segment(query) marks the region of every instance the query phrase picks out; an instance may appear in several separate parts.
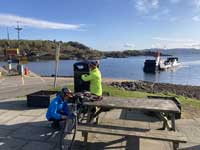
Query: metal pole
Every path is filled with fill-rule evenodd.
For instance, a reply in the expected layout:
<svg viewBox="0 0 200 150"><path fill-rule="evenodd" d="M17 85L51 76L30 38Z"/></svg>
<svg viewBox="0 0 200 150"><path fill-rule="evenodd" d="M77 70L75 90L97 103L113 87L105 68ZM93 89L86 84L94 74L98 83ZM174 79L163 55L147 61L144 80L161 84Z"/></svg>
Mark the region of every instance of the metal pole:
<svg viewBox="0 0 200 150"><path fill-rule="evenodd" d="M8 42L10 40L8 26L7 29L7 36Z"/></svg>
<svg viewBox="0 0 200 150"><path fill-rule="evenodd" d="M57 48L56 47L55 58L55 70L54 83L54 88L56 88L56 83L58 71L58 65L59 61L60 49L61 46L59 42L59 44Z"/></svg>
<svg viewBox="0 0 200 150"><path fill-rule="evenodd" d="M17 30L18 38L18 49L20 49L20 31L24 28L20 28L19 23L18 21L17 23L17 27L14 29ZM24 73L24 69L23 71L24 67L23 69L23 64L21 64L21 75L22 81L22 85L24 85L24 79L23 77Z"/></svg>
<svg viewBox="0 0 200 150"><path fill-rule="evenodd" d="M20 28L19 26L19 22L17 22L17 27L15 29L17 30L18 36L18 49L20 46L20 40L19 42L20 38L20 31L24 28Z"/></svg>
<svg viewBox="0 0 200 150"><path fill-rule="evenodd" d="M7 48L11 47L10 46L10 40L8 26L7 28L7 34L8 46Z"/></svg>

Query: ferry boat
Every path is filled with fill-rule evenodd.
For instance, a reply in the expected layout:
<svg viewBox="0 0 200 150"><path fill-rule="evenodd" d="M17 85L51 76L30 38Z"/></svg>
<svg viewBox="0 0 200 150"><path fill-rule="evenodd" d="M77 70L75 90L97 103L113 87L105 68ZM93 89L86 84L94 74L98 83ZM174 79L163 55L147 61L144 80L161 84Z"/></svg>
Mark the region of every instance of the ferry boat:
<svg viewBox="0 0 200 150"><path fill-rule="evenodd" d="M181 63L179 62L178 57L168 57L167 60L165 60L161 59L160 54L160 52L157 52L155 58L156 59L150 60L145 60L144 65L143 71L147 73L156 73L154 72L165 70L179 66L180 66Z"/></svg>
<svg viewBox="0 0 200 150"><path fill-rule="evenodd" d="M160 70L164 70L179 66L180 66L181 63L179 62L178 57L169 57L169 59L168 57L166 61L164 61L164 64L161 60L160 62L159 67Z"/></svg>

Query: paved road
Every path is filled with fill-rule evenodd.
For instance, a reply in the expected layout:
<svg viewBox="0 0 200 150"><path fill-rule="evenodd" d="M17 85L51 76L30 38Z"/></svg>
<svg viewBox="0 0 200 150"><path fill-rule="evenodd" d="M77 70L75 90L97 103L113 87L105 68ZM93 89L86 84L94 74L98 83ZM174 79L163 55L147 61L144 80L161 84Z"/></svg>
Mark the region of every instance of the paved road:
<svg viewBox="0 0 200 150"><path fill-rule="evenodd" d="M20 77L13 76L9 77L0 78L0 143L0 150L10 149L13 150L42 150L40 149L49 150L54 150L57 146L55 141L55 137L48 133L52 133L48 125L49 125L45 118L46 109L36 109L26 108L26 99L9 99L11 98L24 95L43 89L48 89L53 86L54 78L42 78L38 76L28 77L24 77L24 81ZM200 150L200 118L196 119L185 119L177 120L177 130L180 131L186 135L188 139L188 143L180 145L180 150ZM114 139L114 137L97 135L91 135L90 139L91 143L91 150L101 146L105 147L104 142L107 142L106 147L109 147L108 149L112 149L108 146L114 147L113 149L117 149L116 147L123 149L126 142L123 141L117 142L120 139ZM141 150L169 150L171 145L169 143L165 143L153 140L141 140ZM73 79L63 78L59 78L57 83L58 86L62 86L73 83ZM122 112L114 112L108 113L102 116L112 118L122 116ZM159 122L155 124L152 122L152 126L158 128ZM129 112L131 117L137 113ZM128 112L124 114L128 116ZM143 116L138 118L144 118Z"/></svg>
<svg viewBox="0 0 200 150"><path fill-rule="evenodd" d="M58 132L54 132L50 127L50 123L46 121L45 114L48 109L38 109L30 108L26 106L26 99L20 98L14 99L6 99L0 101L0 150L58 150L59 136ZM137 111L129 111L113 110L109 112L102 113L99 120L110 119L125 119L132 120L136 129L139 128L147 128L156 129L160 127L161 123L155 118L148 116L144 115ZM101 150L105 149L114 150L129 150L129 147L126 145L131 146L130 150L134 150L135 146L134 142L127 143L125 138L120 136L116 136L96 134L89 134L88 145L88 150ZM177 125L177 130L185 134L188 139L188 143L184 144L180 144L180 150L200 150L200 128L199 130L200 122L200 118L196 119L182 119L176 121ZM172 150L171 143L154 140L142 139L141 137L140 142L140 150ZM72 150L83 150L83 138L80 132L77 132L76 141L74 145L76 147ZM143 127L138 121L139 120L145 122Z"/></svg>
<svg viewBox="0 0 200 150"><path fill-rule="evenodd" d="M6 77L0 78L0 100L7 98L11 98L21 96L23 96L36 91L41 90L49 89L49 88L53 87L54 79L49 77L42 78L38 76L28 77L14 76L9 76L11 77ZM56 86L63 86L68 84L72 84L73 80L72 78L59 78L58 77Z"/></svg>
<svg viewBox="0 0 200 150"><path fill-rule="evenodd" d="M54 84L54 78L52 77L41 77L33 73L32 72L30 76L24 76L23 78L20 76L14 76L0 77L0 100L4 99L17 97L26 95L33 92L41 90L46 90L52 88ZM66 86L68 84L72 84L73 82L73 78L63 78L59 77L58 79L57 77L57 84L55 85L62 87L62 86ZM112 79L108 78L104 78L103 81L105 83L109 83L116 80ZM123 80L117 80L118 81L125 81Z"/></svg>

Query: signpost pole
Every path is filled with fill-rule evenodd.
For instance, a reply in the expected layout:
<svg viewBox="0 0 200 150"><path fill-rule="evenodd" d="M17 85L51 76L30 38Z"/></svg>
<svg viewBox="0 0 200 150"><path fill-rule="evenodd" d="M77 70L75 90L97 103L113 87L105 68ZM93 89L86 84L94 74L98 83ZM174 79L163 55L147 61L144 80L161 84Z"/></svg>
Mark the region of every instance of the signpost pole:
<svg viewBox="0 0 200 150"><path fill-rule="evenodd" d="M58 71L58 65L59 61L60 51L61 44L59 43L58 47L56 48L55 55L56 53L55 58L55 70L54 83L54 88L56 88L56 84Z"/></svg>
<svg viewBox="0 0 200 150"><path fill-rule="evenodd" d="M24 85L24 68L22 63L21 66L21 75L22 81L22 85Z"/></svg>

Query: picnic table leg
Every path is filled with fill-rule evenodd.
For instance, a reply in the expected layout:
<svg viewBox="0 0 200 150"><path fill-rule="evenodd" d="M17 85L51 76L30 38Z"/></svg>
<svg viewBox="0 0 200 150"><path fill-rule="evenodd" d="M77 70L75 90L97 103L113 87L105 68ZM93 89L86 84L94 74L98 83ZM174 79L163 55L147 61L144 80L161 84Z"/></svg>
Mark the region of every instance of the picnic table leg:
<svg viewBox="0 0 200 150"><path fill-rule="evenodd" d="M84 145L86 146L87 145L88 137L88 133L87 132L83 132L84 136Z"/></svg>
<svg viewBox="0 0 200 150"><path fill-rule="evenodd" d="M171 113L171 118L172 130L175 131L176 130L175 127L175 114L173 113ZM177 142L173 142L173 150L177 150L178 146L179 148L179 143Z"/></svg>
<svg viewBox="0 0 200 150"><path fill-rule="evenodd" d="M88 107L87 117L86 124L89 124L90 123L91 115L91 107ZM84 132L82 133L84 137L84 145L86 146L87 145L88 137L88 132Z"/></svg>
<svg viewBox="0 0 200 150"><path fill-rule="evenodd" d="M126 137L127 141L126 146L126 150L140 150L140 141L139 137L129 136Z"/></svg>
<svg viewBox="0 0 200 150"><path fill-rule="evenodd" d="M172 130L175 131L176 130L175 127L175 114L173 113L171 113L171 120Z"/></svg>
<svg viewBox="0 0 200 150"><path fill-rule="evenodd" d="M169 124L167 116L166 117L165 113L160 113L160 117L163 122L163 124L162 128L159 129L165 130L167 128L169 131L171 129L171 125Z"/></svg>
<svg viewBox="0 0 200 150"><path fill-rule="evenodd" d="M177 150L179 146L179 143L177 142L173 142L173 150Z"/></svg>

